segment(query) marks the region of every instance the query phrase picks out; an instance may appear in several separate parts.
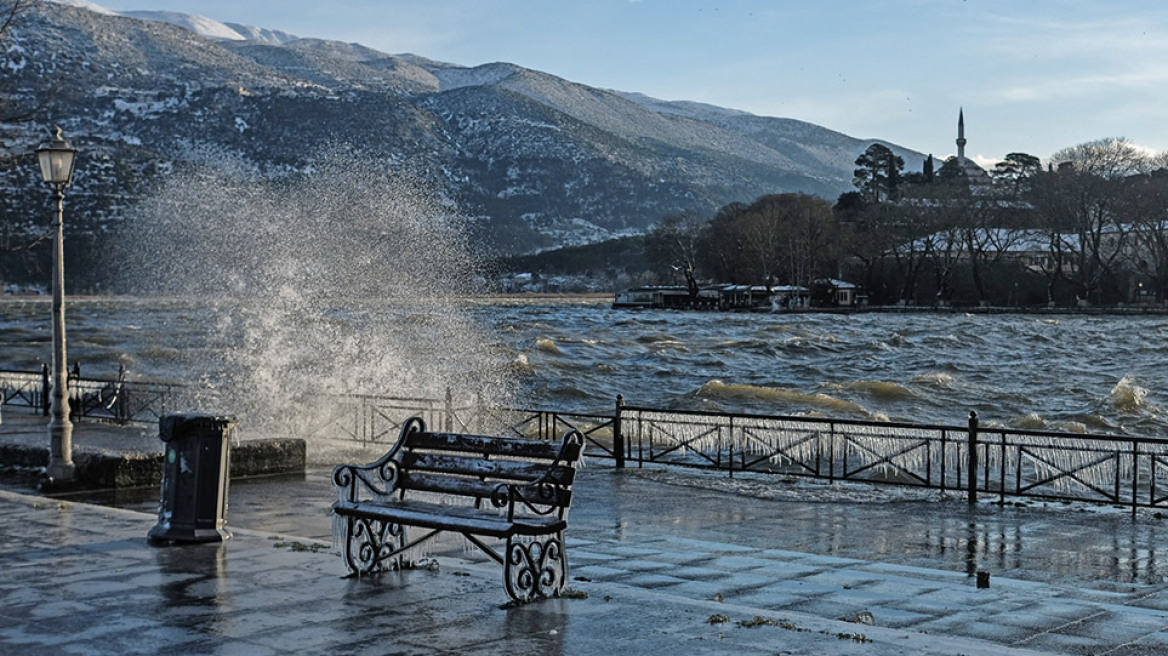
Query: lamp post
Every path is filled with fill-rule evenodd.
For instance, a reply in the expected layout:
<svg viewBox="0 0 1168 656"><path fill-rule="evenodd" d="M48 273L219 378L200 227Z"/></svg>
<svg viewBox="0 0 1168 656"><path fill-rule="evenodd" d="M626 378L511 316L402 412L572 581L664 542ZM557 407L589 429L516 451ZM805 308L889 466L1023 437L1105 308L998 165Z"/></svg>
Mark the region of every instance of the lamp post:
<svg viewBox="0 0 1168 656"><path fill-rule="evenodd" d="M52 311L53 317L53 363L49 430L50 436L50 458L46 473L50 483L58 481L71 481L74 476L71 441L72 433L72 424L69 418L64 306L63 221L64 188L70 185L73 173L76 151L63 137L60 128L56 128L53 139L36 150L44 182L54 187L57 206L56 229L54 257Z"/></svg>

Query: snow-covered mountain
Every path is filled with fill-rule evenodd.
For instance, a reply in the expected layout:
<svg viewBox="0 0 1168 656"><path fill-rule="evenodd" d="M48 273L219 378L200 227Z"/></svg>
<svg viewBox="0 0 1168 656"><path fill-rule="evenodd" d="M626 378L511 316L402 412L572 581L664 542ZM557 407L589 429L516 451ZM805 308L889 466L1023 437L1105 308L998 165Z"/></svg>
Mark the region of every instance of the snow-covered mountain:
<svg viewBox="0 0 1168 656"><path fill-rule="evenodd" d="M6 124L11 150L28 154L56 122L84 152L70 202L95 235L116 220L125 208L189 162L205 160L208 151L228 156L246 168L280 176L308 170L313 155L339 143L357 144L367 157L424 172L497 249L511 253L643 231L665 215L688 210L710 212L731 201L749 202L762 194L795 191L833 199L850 188L855 158L872 143L805 122L760 116L698 103L661 101L638 94L597 89L507 63L467 67L409 55L392 55L354 44L307 38L168 12L110 12L83 0L39 5L20 17L0 49L0 108L34 108L32 115ZM44 195L26 166L9 174L0 212L20 212L28 188ZM887 144L918 170L924 155Z"/></svg>
<svg viewBox="0 0 1168 656"><path fill-rule="evenodd" d="M118 12L101 6L88 0L49 0L54 3L82 8L105 15L117 15L178 25L209 39L251 41L278 44L294 40L300 37L285 32L235 23L224 23L207 17L177 12L140 10Z"/></svg>

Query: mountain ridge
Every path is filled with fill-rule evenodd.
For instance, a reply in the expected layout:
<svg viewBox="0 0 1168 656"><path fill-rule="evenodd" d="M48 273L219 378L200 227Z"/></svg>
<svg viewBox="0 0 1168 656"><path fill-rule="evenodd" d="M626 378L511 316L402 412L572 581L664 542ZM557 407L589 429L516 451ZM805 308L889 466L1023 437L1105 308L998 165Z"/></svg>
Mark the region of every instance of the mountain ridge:
<svg viewBox="0 0 1168 656"><path fill-rule="evenodd" d="M663 101L637 93L598 89L505 62L468 66L435 61L416 54L390 55L365 46L312 38L269 39L265 30L149 12L150 20L73 6L75 2L31 10L9 35L13 47L0 60L14 74L0 92L5 103L26 106L51 95L47 108L14 126L16 150L28 151L41 139L46 122L58 122L89 157L79 162L77 185L89 193L71 201L92 203L83 210L86 229L99 233L170 172L211 152L231 154L246 168L277 175L299 174L311 168L311 155L338 143L359 144L373 158L427 172L487 244L500 252L525 252L643 232L665 215L687 211L710 213L730 201L747 202L766 193L803 192L831 199L850 189L855 157L872 143L885 143L917 169L925 155L883 141L857 139L815 124L686 101ZM28 198L28 175L22 174L0 208L15 213ZM197 29L219 31L224 24L231 33L207 39ZM54 92L51 80L69 81Z"/></svg>

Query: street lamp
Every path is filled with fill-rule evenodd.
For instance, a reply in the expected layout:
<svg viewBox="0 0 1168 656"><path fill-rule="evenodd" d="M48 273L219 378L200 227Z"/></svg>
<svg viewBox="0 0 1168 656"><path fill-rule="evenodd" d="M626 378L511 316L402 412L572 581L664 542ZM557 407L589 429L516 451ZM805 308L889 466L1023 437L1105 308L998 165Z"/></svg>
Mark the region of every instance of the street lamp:
<svg viewBox="0 0 1168 656"><path fill-rule="evenodd" d="M50 458L46 473L50 483L57 481L71 481L74 476L71 441L72 433L72 424L69 418L64 308L63 220L64 188L70 185L73 173L76 151L63 137L61 129L57 127L52 140L36 149L44 182L54 187L57 206L56 231L54 257L52 311L53 315L53 375L51 397L51 416L49 425L50 441Z"/></svg>

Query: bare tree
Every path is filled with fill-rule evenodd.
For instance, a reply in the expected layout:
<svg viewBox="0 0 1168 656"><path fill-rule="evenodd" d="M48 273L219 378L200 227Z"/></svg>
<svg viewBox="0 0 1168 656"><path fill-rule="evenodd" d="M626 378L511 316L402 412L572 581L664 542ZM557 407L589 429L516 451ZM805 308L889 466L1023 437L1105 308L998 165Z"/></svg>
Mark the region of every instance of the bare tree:
<svg viewBox="0 0 1168 656"><path fill-rule="evenodd" d="M694 212L686 212L665 217L648 232L645 243L646 258L652 270L663 280L673 280L679 276L683 277L691 296L696 301L698 286L698 273L697 266L702 230L707 222Z"/></svg>
<svg viewBox="0 0 1168 656"><path fill-rule="evenodd" d="M15 225L13 218L0 213L0 253L5 253L22 268L29 266L36 258L34 251L43 243L50 239L50 232L31 230L25 225ZM12 57L23 57L19 50L12 47L13 34L28 11L42 4L42 0L0 0L0 70L11 69ZM12 86L16 83L13 75L0 75L0 124L12 125L27 120L41 110L52 97L52 93L35 102L22 102ZM17 165L22 153L20 133L14 130L0 130L0 169L10 169Z"/></svg>
<svg viewBox="0 0 1168 656"><path fill-rule="evenodd" d="M748 205L735 203L722 208L706 228L702 240L702 257L707 267L719 280L743 284L764 284L770 287L779 284L807 284L836 262L841 235L829 203L809 195L789 193L763 196Z"/></svg>
<svg viewBox="0 0 1168 656"><path fill-rule="evenodd" d="M1050 268L1051 286L1058 277L1072 284L1080 302L1096 302L1117 291L1119 269L1131 247L1132 223L1129 218L1135 210L1136 199L1129 192L1125 180L1131 177L1151 173L1159 161L1123 138L1108 138L1089 142L1058 151L1051 158L1051 163L1057 170L1034 177L1035 188L1031 198L1048 234L1053 261Z"/></svg>
<svg viewBox="0 0 1168 656"><path fill-rule="evenodd" d="M1147 176L1135 176L1128 180L1128 193L1134 200L1130 216L1133 226L1130 234L1132 239L1131 265L1136 277L1150 279L1156 301L1161 303L1168 299L1168 169L1162 168ZM1138 279L1137 284L1144 281Z"/></svg>
<svg viewBox="0 0 1168 656"><path fill-rule="evenodd" d="M13 31L18 24L21 17L30 9L41 4L41 0L0 0L0 68L6 68L11 56L9 49ZM41 103L31 107L22 107L12 97L12 89L8 88L13 79L11 75L0 76L0 122L7 122L25 119L41 107ZM0 144L0 155L6 155L8 148Z"/></svg>

